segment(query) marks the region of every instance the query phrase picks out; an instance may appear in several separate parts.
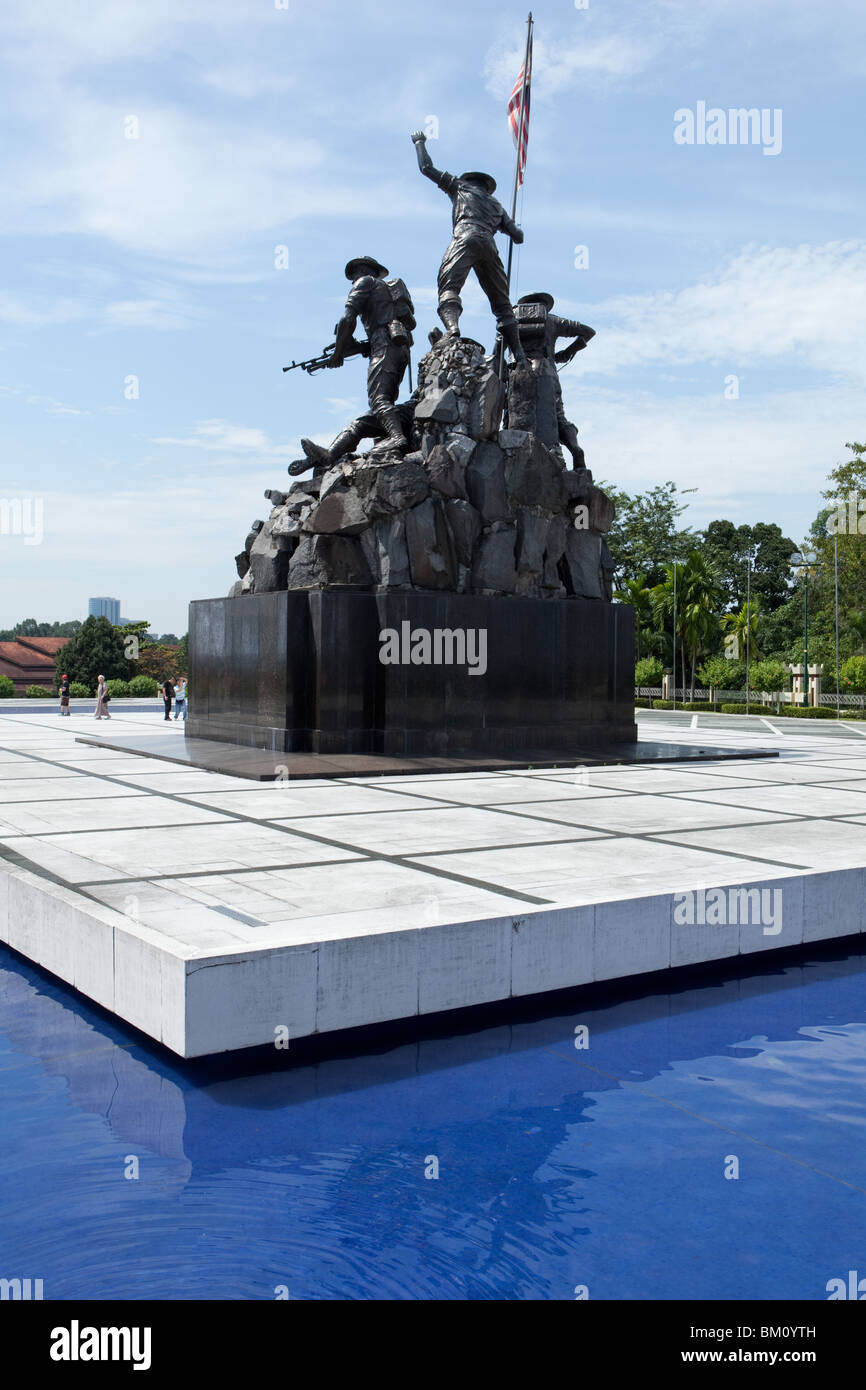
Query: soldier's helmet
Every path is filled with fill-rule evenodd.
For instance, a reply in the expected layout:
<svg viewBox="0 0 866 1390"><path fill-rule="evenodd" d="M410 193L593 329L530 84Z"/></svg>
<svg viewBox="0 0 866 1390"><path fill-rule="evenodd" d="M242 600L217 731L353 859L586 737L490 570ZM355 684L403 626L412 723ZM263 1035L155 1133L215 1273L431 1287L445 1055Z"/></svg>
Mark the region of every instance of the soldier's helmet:
<svg viewBox="0 0 866 1390"><path fill-rule="evenodd" d="M369 256L360 256L352 259L345 265L345 272L346 278L353 281L361 275L370 273L380 278L388 275L388 270L376 258Z"/></svg>
<svg viewBox="0 0 866 1390"><path fill-rule="evenodd" d="M554 305L554 297L547 292L535 292L522 296L517 302L520 304L542 303L550 313Z"/></svg>
<svg viewBox="0 0 866 1390"><path fill-rule="evenodd" d="M488 194L493 194L497 187L495 179L489 174L477 171L469 171L460 175L460 180L480 183Z"/></svg>

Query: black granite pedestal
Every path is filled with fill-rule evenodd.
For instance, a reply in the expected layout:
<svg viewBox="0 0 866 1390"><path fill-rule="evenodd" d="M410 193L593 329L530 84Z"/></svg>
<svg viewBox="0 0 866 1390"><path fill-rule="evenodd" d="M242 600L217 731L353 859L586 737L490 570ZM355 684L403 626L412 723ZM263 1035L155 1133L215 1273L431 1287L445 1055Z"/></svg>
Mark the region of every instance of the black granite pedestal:
<svg viewBox="0 0 866 1390"><path fill-rule="evenodd" d="M276 752L409 756L527 756L538 750L568 752L596 744L635 743L633 611L630 606L578 599L554 600L408 592L289 591L192 602L189 612L190 697L187 738L215 740Z"/></svg>

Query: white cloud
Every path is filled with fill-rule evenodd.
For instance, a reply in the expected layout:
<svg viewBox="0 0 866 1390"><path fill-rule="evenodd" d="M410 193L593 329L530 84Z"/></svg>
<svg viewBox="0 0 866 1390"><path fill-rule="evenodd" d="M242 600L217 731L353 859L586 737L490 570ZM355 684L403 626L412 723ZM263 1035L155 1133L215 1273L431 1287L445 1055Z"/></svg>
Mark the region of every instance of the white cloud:
<svg viewBox="0 0 866 1390"><path fill-rule="evenodd" d="M113 301L106 305L103 314L106 324L111 327L130 328L151 328L167 330L188 328L193 320L200 317L200 312L188 307L184 308L165 299L151 298L147 299Z"/></svg>
<svg viewBox="0 0 866 1390"><path fill-rule="evenodd" d="M647 67L657 52L657 44L647 37L639 38L623 33L594 39L579 34L564 42L534 39L532 69L533 93L548 97L591 80L603 79L620 81L633 76ZM509 97L523 63L525 39L512 40L499 43L489 52L485 64L486 89L501 100Z"/></svg>
<svg viewBox="0 0 866 1390"><path fill-rule="evenodd" d="M700 495L691 502L690 521L701 525L714 516L729 515L735 519L774 520L794 534L818 512L827 474L844 455L844 441L862 435L863 394L854 387L796 392L774 391L753 399L726 400L721 389L713 395L657 397L648 393L598 389L582 390L575 381L564 384L566 414L577 423L588 464L597 480L605 479L630 491L641 491L670 477L682 488L699 487ZM756 499L761 497L761 508L773 514L758 518Z"/></svg>
<svg viewBox="0 0 866 1390"><path fill-rule="evenodd" d="M204 450L228 455L254 453L266 457L281 458L291 453L290 446L273 444L261 428L238 426L220 419L210 419L196 423L192 435L184 438L174 437L156 437L153 442L162 446L177 446Z"/></svg>
<svg viewBox="0 0 866 1390"><path fill-rule="evenodd" d="M22 327L39 327L49 324L56 324L72 322L85 316L85 306L80 301L70 298L54 300L49 303L27 303L23 298L0 291L0 320Z"/></svg>
<svg viewBox="0 0 866 1390"><path fill-rule="evenodd" d="M139 139L125 139L123 108L70 99L54 149L48 148L27 169L19 168L6 214L11 229L43 232L48 222L52 231L100 236L137 251L180 259L206 258L225 245L274 228L304 211L306 179L323 161L323 151L317 141L297 137L287 142L277 130L246 137L215 122L163 108L142 107L134 113L139 119Z"/></svg>
<svg viewBox="0 0 866 1390"><path fill-rule="evenodd" d="M851 241L792 247L765 247L741 251L718 275L677 291L618 296L578 312L598 329L598 337L563 376L610 373L645 364L719 363L733 373L746 364L777 361L866 382L866 357L862 352L863 326L866 316L866 242ZM558 311L567 314L571 306L563 299Z"/></svg>
<svg viewBox="0 0 866 1390"><path fill-rule="evenodd" d="M227 95L245 100L259 98L266 94L285 93L297 85L295 75L288 70L281 73L266 73L260 64L244 63L236 65L216 68L201 73L199 79L203 84Z"/></svg>

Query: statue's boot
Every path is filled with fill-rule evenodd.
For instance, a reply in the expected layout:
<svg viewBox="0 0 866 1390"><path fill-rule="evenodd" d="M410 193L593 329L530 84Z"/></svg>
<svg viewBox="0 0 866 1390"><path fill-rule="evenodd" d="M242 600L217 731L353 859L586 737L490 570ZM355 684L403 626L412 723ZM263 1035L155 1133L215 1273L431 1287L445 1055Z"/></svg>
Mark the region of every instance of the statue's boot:
<svg viewBox="0 0 866 1390"><path fill-rule="evenodd" d="M559 437L571 454L574 469L582 469L586 467L584 451L578 441L578 428L571 423L567 422L560 426Z"/></svg>
<svg viewBox="0 0 866 1390"><path fill-rule="evenodd" d="M371 450L370 456L376 459L386 456L403 455L408 449L408 443L402 425L398 407L394 406L378 412L378 418L385 432L385 438Z"/></svg>
<svg viewBox="0 0 866 1390"><path fill-rule="evenodd" d="M438 313L446 328L446 336L453 337L459 337L459 323L462 307L452 301L446 301L439 304Z"/></svg>
<svg viewBox="0 0 866 1390"><path fill-rule="evenodd" d="M529 364L520 341L518 326L516 322L508 324L500 324L500 332L503 340L511 353L514 364L522 368L527 368Z"/></svg>
<svg viewBox="0 0 866 1390"><path fill-rule="evenodd" d="M300 442L306 457L290 464L288 470L290 474L296 476L307 471L311 465L317 470L327 469L340 458L354 449L359 441L358 433L350 427L340 433L328 448L322 446L307 438L302 438Z"/></svg>

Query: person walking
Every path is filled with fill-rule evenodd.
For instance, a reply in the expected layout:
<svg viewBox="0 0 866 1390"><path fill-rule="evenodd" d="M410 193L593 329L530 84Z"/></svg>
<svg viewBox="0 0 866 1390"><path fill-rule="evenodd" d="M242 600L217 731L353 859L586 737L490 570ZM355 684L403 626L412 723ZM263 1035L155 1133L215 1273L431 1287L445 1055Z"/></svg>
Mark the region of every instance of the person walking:
<svg viewBox="0 0 866 1390"><path fill-rule="evenodd" d="M60 686L60 716L70 716L70 683L68 675L64 673L61 677Z"/></svg>
<svg viewBox="0 0 866 1390"><path fill-rule="evenodd" d="M167 677L161 686L165 712L164 717L166 721L170 721L172 704L175 694L175 687L170 677Z"/></svg>
<svg viewBox="0 0 866 1390"><path fill-rule="evenodd" d="M175 691L175 707L174 720L181 718L185 723L187 716L187 683L186 678L180 676Z"/></svg>
<svg viewBox="0 0 866 1390"><path fill-rule="evenodd" d="M104 718L109 719L111 718L107 708L109 697L106 682L104 675L98 675L97 696L97 704L95 714L96 719Z"/></svg>

